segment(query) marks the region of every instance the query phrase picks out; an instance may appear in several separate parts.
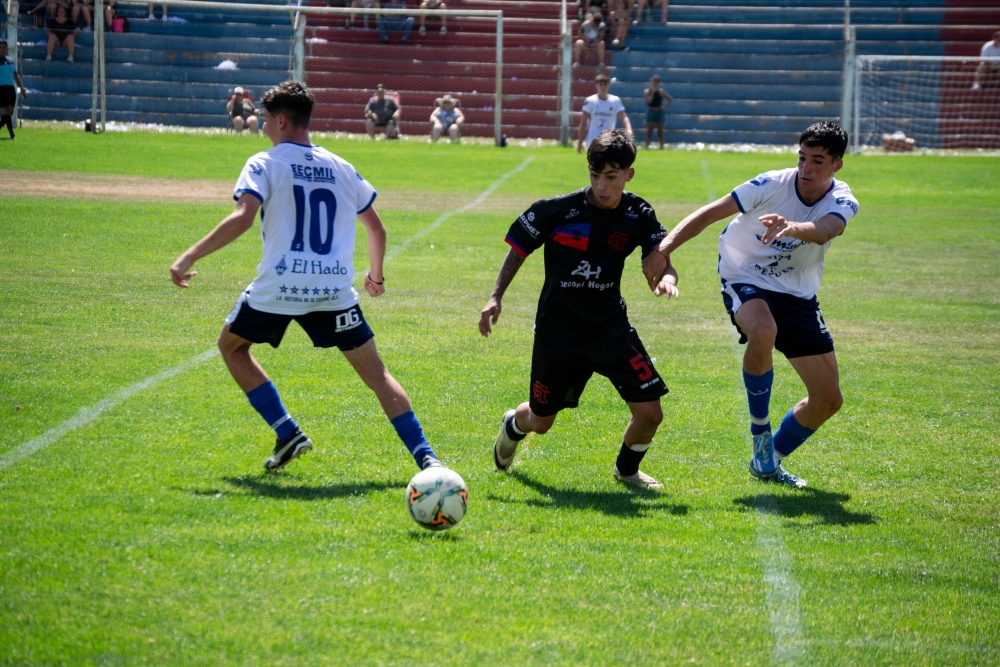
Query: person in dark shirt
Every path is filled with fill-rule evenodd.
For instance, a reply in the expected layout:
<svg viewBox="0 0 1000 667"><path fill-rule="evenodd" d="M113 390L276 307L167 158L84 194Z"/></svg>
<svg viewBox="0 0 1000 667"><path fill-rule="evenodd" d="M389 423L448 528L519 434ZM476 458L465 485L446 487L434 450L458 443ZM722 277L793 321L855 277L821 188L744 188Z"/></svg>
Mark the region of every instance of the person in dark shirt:
<svg viewBox="0 0 1000 667"><path fill-rule="evenodd" d="M651 290L659 283L667 289L668 296L676 296L677 275L667 256L654 252L665 233L651 206L639 196L623 190L634 174L635 144L626 132L608 130L598 135L587 151L591 186L534 204L512 224L505 239L511 247L502 265L491 296L481 313L479 327L481 335L488 336L500 317L502 296L529 254L544 247L545 278L536 313L529 401L505 412L493 450L495 467L504 472L512 464L519 441L529 433L547 433L560 410L577 407L586 383L595 372L610 379L632 413L613 472L617 480L651 489L663 486L638 468L663 418L660 398L668 391L628 318L620 284L626 258L638 247L643 252L642 268Z"/></svg>
<svg viewBox="0 0 1000 667"><path fill-rule="evenodd" d="M74 22L67 17L66 9L60 5L57 10L55 18L50 19L47 26L47 32L48 36L46 61L51 61L53 51L57 45L63 45L67 47L68 53L68 62L74 62L76 26Z"/></svg>
<svg viewBox="0 0 1000 667"><path fill-rule="evenodd" d="M399 122L401 111L399 104L392 96L387 96L384 84L379 83L375 89L375 96L370 99L366 106L364 111L366 127L366 131L369 137L375 139L376 129L384 129L387 139L397 139L399 132Z"/></svg>

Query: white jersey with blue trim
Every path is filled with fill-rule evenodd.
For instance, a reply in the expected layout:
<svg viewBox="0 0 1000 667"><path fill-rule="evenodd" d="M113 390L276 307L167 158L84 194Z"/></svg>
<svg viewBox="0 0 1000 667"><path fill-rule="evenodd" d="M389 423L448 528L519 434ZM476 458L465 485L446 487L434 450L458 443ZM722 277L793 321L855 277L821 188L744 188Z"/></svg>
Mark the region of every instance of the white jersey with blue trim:
<svg viewBox="0 0 1000 667"><path fill-rule="evenodd" d="M251 157L244 167L234 189L235 200L245 193L255 195L262 203L260 214L263 254L254 280L246 289L247 302L255 309L271 313L295 315L318 310L339 310L348 308L358 303L358 294L353 285L356 216L370 207L376 196L374 188L360 176L351 164L323 148L286 142Z"/></svg>
<svg viewBox="0 0 1000 667"><path fill-rule="evenodd" d="M760 241L767 229L759 219L762 215L777 214L792 222L814 222L829 214L837 215L847 224L858 211L859 205L847 184L835 179L826 194L811 206L803 202L797 190L797 167L763 173L735 188L731 193L741 212L720 235L718 271L723 283L748 283L761 288L809 299L816 295L822 279L825 255L833 239L822 245L786 236L776 239L766 246Z"/></svg>
<svg viewBox="0 0 1000 667"><path fill-rule="evenodd" d="M590 144L602 131L615 129L619 113L626 110L619 96L609 95L603 101L596 93L587 98L582 107L582 111L590 116L586 140L584 146L588 148Z"/></svg>

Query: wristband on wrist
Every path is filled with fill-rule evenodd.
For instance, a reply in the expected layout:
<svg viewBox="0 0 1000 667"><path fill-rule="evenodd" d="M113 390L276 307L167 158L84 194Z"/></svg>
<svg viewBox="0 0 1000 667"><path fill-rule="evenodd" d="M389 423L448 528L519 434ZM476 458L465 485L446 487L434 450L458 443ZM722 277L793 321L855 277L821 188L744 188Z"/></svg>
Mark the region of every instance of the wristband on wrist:
<svg viewBox="0 0 1000 667"><path fill-rule="evenodd" d="M383 276L383 280L381 281L374 281L374 280L371 276L370 272L366 273L366 278L374 284L379 285L383 285L385 280L385 276Z"/></svg>

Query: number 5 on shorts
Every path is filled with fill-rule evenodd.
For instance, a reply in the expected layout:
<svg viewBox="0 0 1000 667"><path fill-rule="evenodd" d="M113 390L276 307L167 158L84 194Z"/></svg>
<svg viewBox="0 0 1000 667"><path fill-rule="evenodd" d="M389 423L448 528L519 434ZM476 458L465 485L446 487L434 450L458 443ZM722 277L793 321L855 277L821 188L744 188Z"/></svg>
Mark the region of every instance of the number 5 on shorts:
<svg viewBox="0 0 1000 667"><path fill-rule="evenodd" d="M633 368L634 369L639 372L638 379L641 381L646 381L653 377L653 372L641 354L630 359L630 363Z"/></svg>

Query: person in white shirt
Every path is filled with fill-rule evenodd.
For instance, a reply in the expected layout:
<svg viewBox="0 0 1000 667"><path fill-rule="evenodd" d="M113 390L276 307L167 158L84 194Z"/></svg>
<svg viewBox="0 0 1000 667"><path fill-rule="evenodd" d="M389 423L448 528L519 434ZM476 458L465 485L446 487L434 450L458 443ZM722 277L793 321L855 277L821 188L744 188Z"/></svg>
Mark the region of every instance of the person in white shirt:
<svg viewBox="0 0 1000 667"><path fill-rule="evenodd" d="M823 273L825 255L833 240L845 231L849 221L857 214L859 205L847 184L833 177L842 167L848 140L847 134L837 123L823 122L810 126L799 136L798 167L763 173L735 188L731 193L685 217L660 244L659 251L667 257L714 222L735 216L720 236L718 270L721 279L723 301L746 349L743 358L743 375L749 402L754 449L749 468L754 478L804 488L807 482L784 470L780 463L840 409L843 402L834 347L816 297ZM773 352L775 348L784 355L805 384L807 396L786 413L773 437L768 415L773 375Z"/></svg>
<svg viewBox="0 0 1000 667"><path fill-rule="evenodd" d="M988 74L994 74L1000 71L1000 61L990 61L984 60L980 62L975 74L975 79L972 89L979 90L982 86ZM1000 58L1000 29L994 33L991 40L987 42L982 46L980 56L983 58Z"/></svg>
<svg viewBox="0 0 1000 667"><path fill-rule="evenodd" d="M249 158L233 190L237 208L210 232L181 255L169 269L173 283L186 288L197 273L192 269L196 261L228 245L250 229L260 209L263 255L254 280L241 295L222 328L217 344L229 371L254 408L277 435L274 454L265 461L266 470L276 470L312 448L312 444L286 410L273 383L251 353L251 346L261 342L277 348L290 321L296 321L319 348L338 347L364 382L376 395L382 408L419 467L441 466L423 431L404 390L385 367L376 350L372 332L358 304L359 296L353 285L356 217L366 230L370 267L364 278L364 288L373 298L385 293L383 265L387 232L373 204L377 192L348 162L311 142L308 127L314 104L312 93L301 83L288 80L265 93L260 100L265 120L264 131L275 147Z"/></svg>
<svg viewBox="0 0 1000 667"><path fill-rule="evenodd" d="M596 76L595 82L597 93L588 97L583 104L581 118L578 130L577 153L585 152L593 140L603 131L616 129L616 120L621 120L623 128L629 137L633 138L633 131L621 99L617 96L609 94L610 80L607 74L600 73Z"/></svg>

